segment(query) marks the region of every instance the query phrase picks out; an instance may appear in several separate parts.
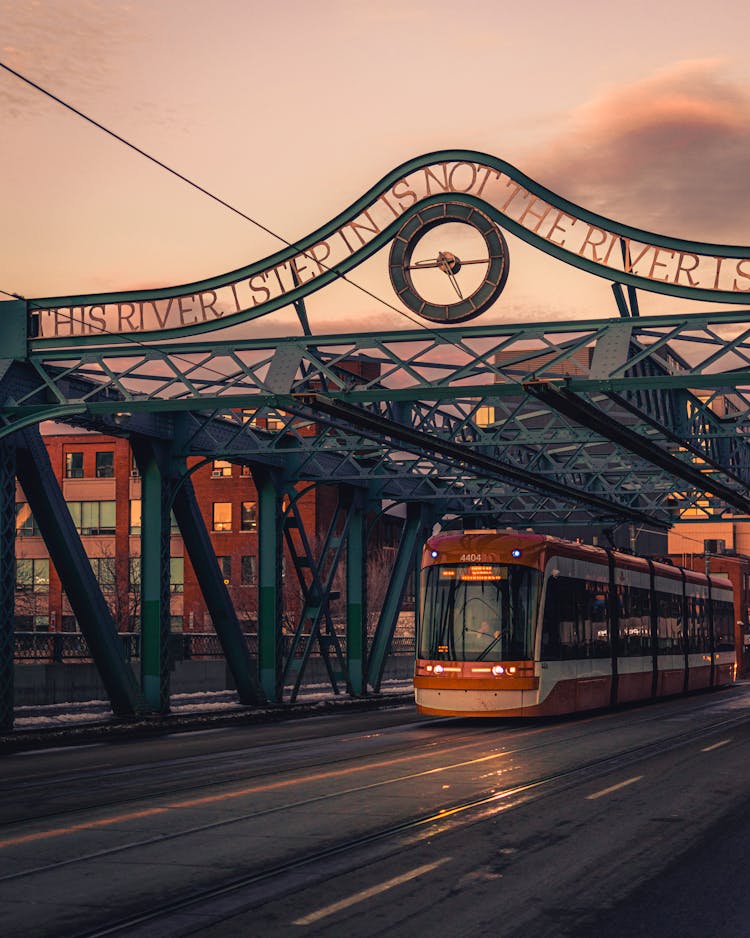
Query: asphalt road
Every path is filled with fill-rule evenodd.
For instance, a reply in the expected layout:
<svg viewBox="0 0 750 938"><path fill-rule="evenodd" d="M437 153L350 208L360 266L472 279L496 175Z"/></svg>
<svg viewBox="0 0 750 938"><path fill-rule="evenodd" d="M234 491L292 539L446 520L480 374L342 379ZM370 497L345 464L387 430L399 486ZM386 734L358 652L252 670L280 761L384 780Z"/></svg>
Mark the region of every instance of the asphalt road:
<svg viewBox="0 0 750 938"><path fill-rule="evenodd" d="M749 934L750 902L744 899L745 845L750 834L750 684L724 691L614 712L552 721L425 720L410 708L312 718L277 725L237 727L4 756L0 762L0 900L5 936L216 936L416 936L601 936L736 936Z"/></svg>

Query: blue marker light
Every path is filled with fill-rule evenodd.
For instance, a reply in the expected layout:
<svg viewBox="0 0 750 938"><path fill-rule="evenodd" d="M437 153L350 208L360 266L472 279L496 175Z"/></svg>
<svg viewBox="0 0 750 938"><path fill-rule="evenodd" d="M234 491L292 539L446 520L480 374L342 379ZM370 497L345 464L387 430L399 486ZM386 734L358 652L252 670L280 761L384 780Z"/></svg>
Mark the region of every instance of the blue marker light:
<svg viewBox="0 0 750 938"><path fill-rule="evenodd" d="M512 557L517 559L521 557L522 553L520 549L516 548L511 551L511 555Z"/></svg>

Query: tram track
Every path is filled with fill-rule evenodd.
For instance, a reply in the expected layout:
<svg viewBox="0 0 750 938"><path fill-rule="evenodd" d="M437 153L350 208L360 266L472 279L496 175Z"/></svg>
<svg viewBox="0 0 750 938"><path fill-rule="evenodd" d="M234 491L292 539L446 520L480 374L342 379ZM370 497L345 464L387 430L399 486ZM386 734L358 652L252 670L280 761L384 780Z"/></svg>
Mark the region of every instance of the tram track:
<svg viewBox="0 0 750 938"><path fill-rule="evenodd" d="M23 788L24 792L39 790L42 801L45 789L68 788L71 784L86 785L106 777L132 779L133 774L144 771L189 770L180 783L171 785L168 791L162 788L142 791L127 797L116 797L111 800L72 808L63 806L60 810L20 816L0 825L0 831L11 824L49 822L62 818L75 818L94 807L101 809L117 809L141 802L146 798L165 799L187 792L203 792L240 781L247 782L268 777L268 765L243 766L220 778L215 777L217 770L221 772L221 763L229 763L236 758L238 749L226 753L177 758L156 763L142 763L98 771L57 775L35 782L28 778L14 779L14 785ZM510 743L518 735L535 735L582 722L587 729L567 737L566 744L578 744L609 733L607 717L615 717L623 711L610 711L604 714L586 715L530 725L526 722L510 726L504 720L502 725L472 726L471 732L464 732L449 740L452 753L476 747L479 738L496 735L500 730L511 730ZM430 738L415 748L413 739L385 748L373 756L374 760L389 756L408 762L418 757L428 758L442 744L442 740ZM345 774L344 766L359 759L361 752L332 758L318 757L274 769L275 774L287 774L301 770L331 770L331 766L339 766ZM559 739L542 739L531 744L498 750L498 757L521 756L559 745ZM638 716L633 722L637 727L664 721L664 713L649 713L646 707L639 712L632 708L629 714ZM703 704L694 703L689 712L689 717L716 708L720 701L708 698ZM196 782L196 778L205 779L207 762L211 765L212 775L210 779ZM361 767L358 771L367 771L377 766L377 761ZM457 718L446 718L438 722L445 724L457 722ZM297 743L289 743L284 745L291 750Z"/></svg>
<svg viewBox="0 0 750 938"><path fill-rule="evenodd" d="M136 934L135 929L158 924L159 936L183 934L187 915L198 914L205 925L208 905L215 907L216 916L210 921L219 921L226 916L285 895L303 885L310 885L351 869L354 863L347 856L367 848L378 847L382 852L391 853L453 829L478 823L487 817L582 785L635 763L674 750L748 722L747 714L743 713L702 727L691 727L654 741L625 749L565 770L531 778L481 796L463 800L441 809L336 843L329 844L301 856L289 858L262 870L252 870L217 885L207 887L155 908L140 911L88 930L71 933L69 938L96 938L107 935ZM66 861L65 865L88 862L141 847L186 837L299 806L369 790L404 780L400 778L382 780L368 785L230 818L167 835L124 845ZM0 882L32 876L45 871L46 867L23 871L0 878ZM268 885L272 880L275 884L269 896Z"/></svg>

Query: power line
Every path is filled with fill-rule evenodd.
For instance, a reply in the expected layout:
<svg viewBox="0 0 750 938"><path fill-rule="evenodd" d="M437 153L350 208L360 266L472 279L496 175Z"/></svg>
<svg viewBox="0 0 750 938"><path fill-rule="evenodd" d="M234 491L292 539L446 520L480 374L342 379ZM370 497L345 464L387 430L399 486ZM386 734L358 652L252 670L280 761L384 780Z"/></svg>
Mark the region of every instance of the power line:
<svg viewBox="0 0 750 938"><path fill-rule="evenodd" d="M254 225L286 246L291 247L292 243L257 220L185 175L88 115L79 109L0 60L0 67L37 91L130 149L228 210ZM337 275L370 297L406 318L423 329L423 325L407 313L361 285L350 279L344 274ZM119 335L103 328L102 331L114 335ZM325 269L332 270L324 264L321 264Z"/></svg>

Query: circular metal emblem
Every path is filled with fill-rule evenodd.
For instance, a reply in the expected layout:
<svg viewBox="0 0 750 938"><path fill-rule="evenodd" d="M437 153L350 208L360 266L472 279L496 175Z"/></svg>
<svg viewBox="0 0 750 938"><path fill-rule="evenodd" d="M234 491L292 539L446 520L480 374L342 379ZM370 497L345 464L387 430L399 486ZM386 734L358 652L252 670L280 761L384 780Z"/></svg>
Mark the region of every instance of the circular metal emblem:
<svg viewBox="0 0 750 938"><path fill-rule="evenodd" d="M459 202L444 202L426 207L408 219L397 233L390 250L389 267L391 282L401 301L411 310L426 319L436 322L461 322L477 316L493 304L504 288L508 273L508 248L500 229L487 215L472 206ZM435 236L425 239L426 235L438 227L450 223L455 235L457 223L470 229L478 248L469 248L470 256L460 258L455 252L442 249L442 244L435 244Z"/></svg>

